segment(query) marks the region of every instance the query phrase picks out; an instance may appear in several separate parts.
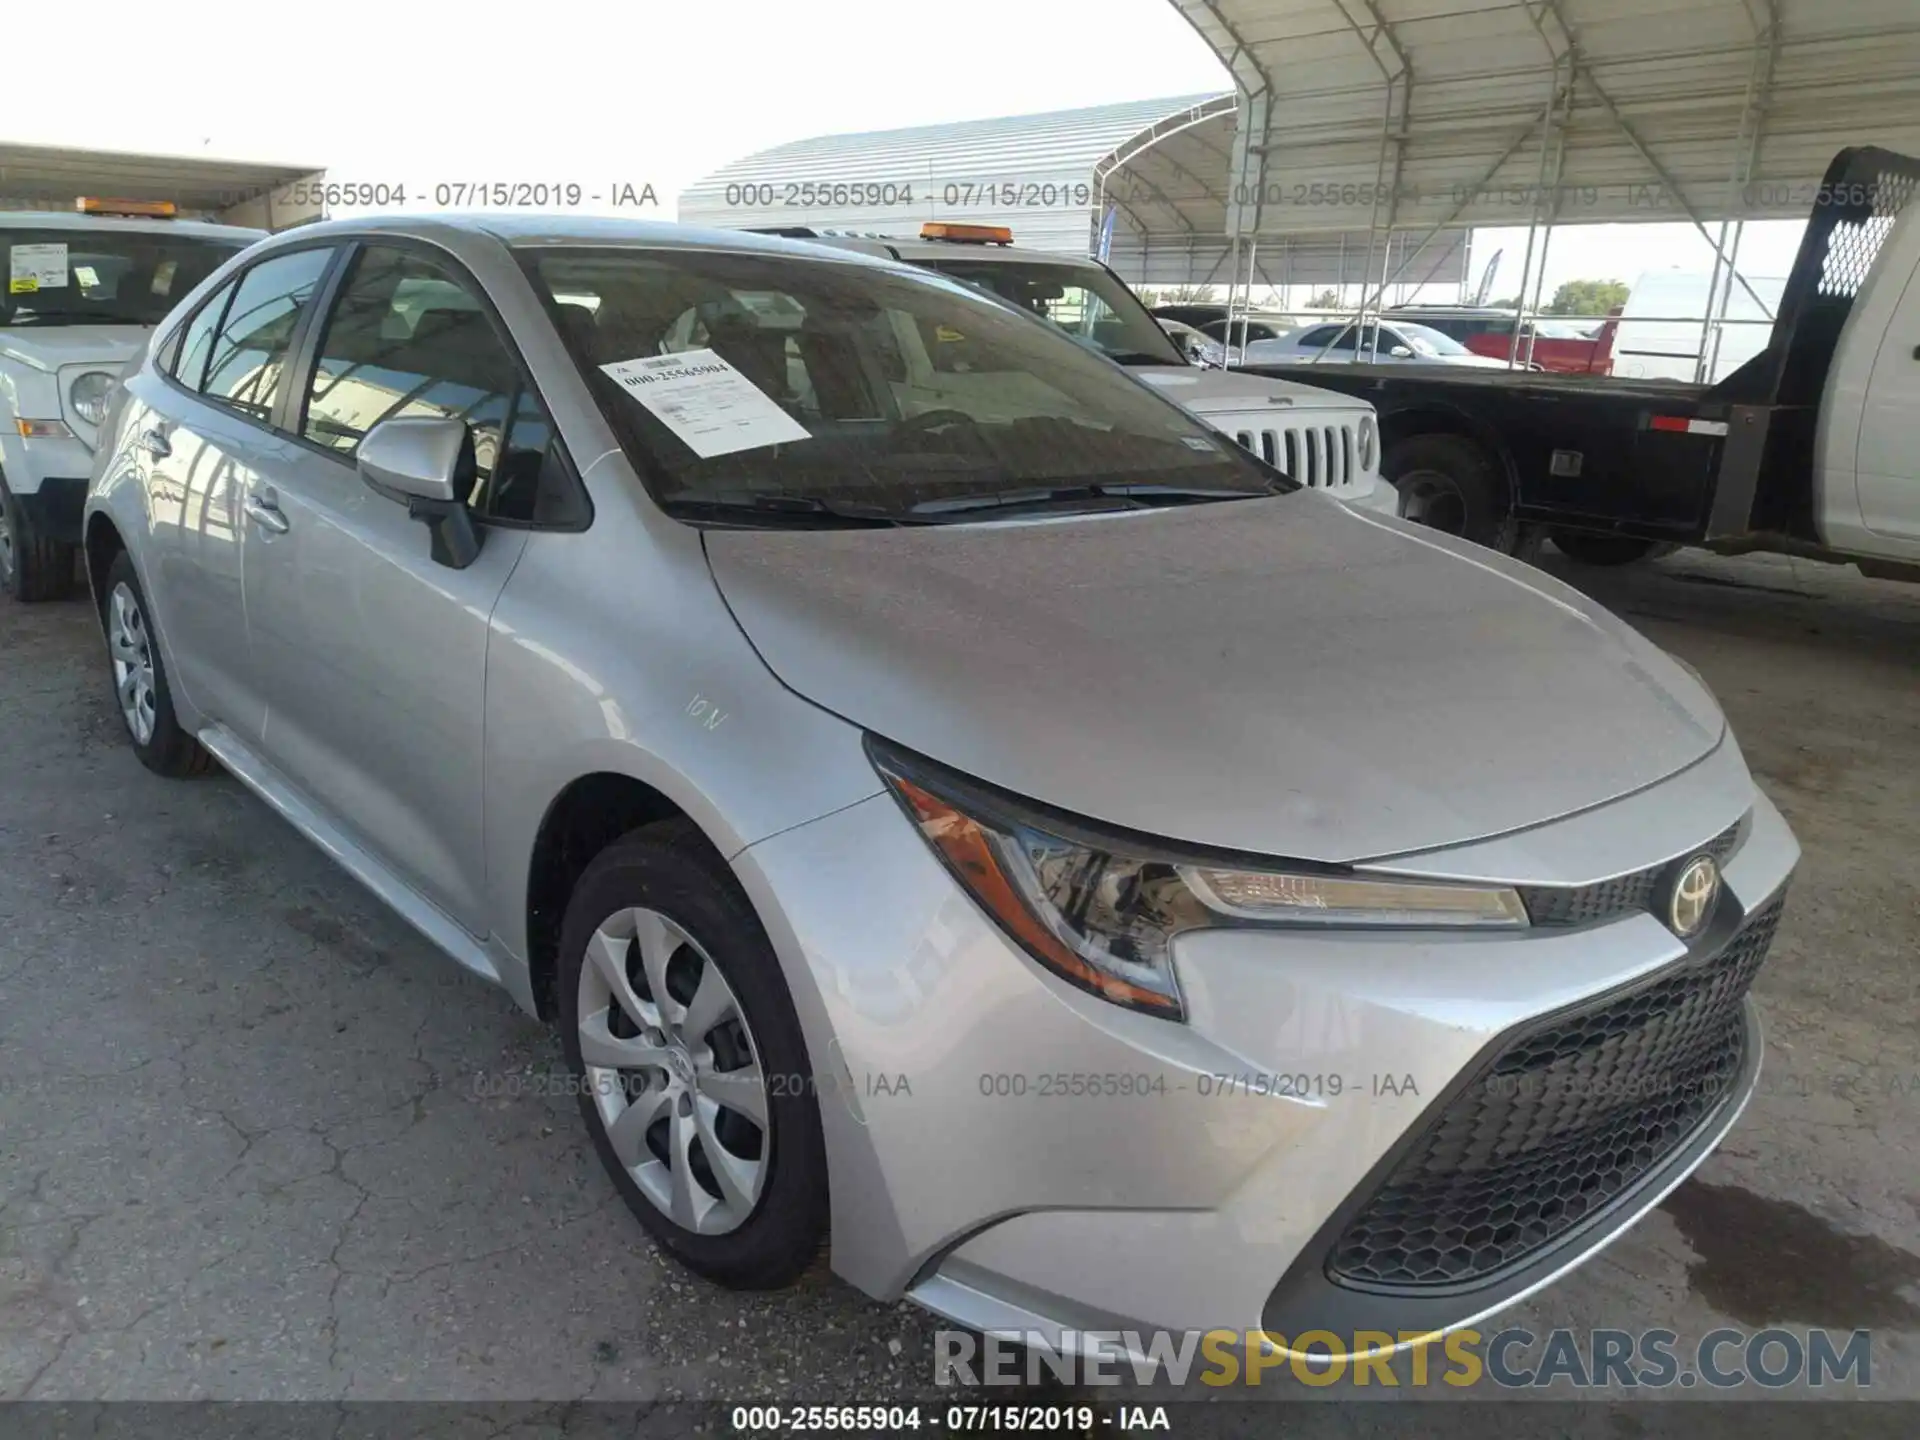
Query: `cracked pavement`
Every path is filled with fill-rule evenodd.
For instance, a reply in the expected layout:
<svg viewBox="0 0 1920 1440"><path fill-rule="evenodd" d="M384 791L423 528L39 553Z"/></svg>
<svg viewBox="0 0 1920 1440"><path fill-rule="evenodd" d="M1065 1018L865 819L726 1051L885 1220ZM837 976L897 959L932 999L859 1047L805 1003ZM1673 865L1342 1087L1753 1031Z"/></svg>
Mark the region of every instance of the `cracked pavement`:
<svg viewBox="0 0 1920 1440"><path fill-rule="evenodd" d="M933 1394L931 1319L908 1306L875 1304L819 1270L787 1294L729 1295L662 1259L602 1176L568 1095L540 1093L562 1062L554 1039L497 993L438 954L230 778L167 783L142 770L124 745L86 602L27 608L0 601L0 1399L633 1400L703 1397L878 1401ZM1682 556L1627 572L1563 571L1701 669L1727 706L1757 776L1794 823L1808 854L1760 989L1771 1045L1762 1090L1721 1153L1623 1242L1514 1314L1525 1325L1667 1325L1692 1336L1719 1324L1874 1325L1878 1391L1920 1398L1920 1325L1913 1237L1920 1232L1920 1046L1915 1037L1920 910L1910 866L1920 841L1920 593L1803 562Z"/></svg>

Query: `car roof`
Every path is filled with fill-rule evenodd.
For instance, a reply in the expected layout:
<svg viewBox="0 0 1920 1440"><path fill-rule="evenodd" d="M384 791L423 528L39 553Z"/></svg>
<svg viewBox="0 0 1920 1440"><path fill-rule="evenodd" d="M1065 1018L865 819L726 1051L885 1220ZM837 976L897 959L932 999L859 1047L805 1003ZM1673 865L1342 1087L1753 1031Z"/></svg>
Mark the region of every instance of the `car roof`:
<svg viewBox="0 0 1920 1440"><path fill-rule="evenodd" d="M268 231L203 221L95 215L66 211L0 211L0 230L34 229L183 235L197 238L234 240L244 246L266 237Z"/></svg>
<svg viewBox="0 0 1920 1440"><path fill-rule="evenodd" d="M312 223L274 235L273 244L308 243L316 239L389 234L437 242L457 251L461 241L489 240L517 249L587 245L726 251L827 259L923 274L879 254L865 253L815 242L758 234L749 231L615 217L544 214L513 215L490 212L436 212L415 214L384 214Z"/></svg>

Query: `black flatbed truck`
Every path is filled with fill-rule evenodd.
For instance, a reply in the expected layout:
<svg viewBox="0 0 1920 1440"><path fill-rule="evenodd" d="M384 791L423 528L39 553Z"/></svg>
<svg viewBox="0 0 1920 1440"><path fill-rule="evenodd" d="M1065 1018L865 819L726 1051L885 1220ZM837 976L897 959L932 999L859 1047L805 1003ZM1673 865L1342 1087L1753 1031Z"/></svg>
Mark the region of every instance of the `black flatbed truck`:
<svg viewBox="0 0 1920 1440"><path fill-rule="evenodd" d="M1370 401L1379 413L1384 449L1383 474L1401 490L1404 514L1510 553L1526 554L1545 537L1579 561L1623 564L1664 548L1691 545L1726 553L1771 550L1855 563L1867 574L1920 581L1920 568L1905 545L1835 547L1826 536L1816 492L1816 441L1823 398L1855 300L1920 182L1920 160L1870 146L1843 150L1829 166L1765 350L1717 384L1623 380L1611 377L1410 365L1326 364L1250 365L1247 370L1343 391ZM1904 290L1900 313L1920 304L1920 278Z"/></svg>

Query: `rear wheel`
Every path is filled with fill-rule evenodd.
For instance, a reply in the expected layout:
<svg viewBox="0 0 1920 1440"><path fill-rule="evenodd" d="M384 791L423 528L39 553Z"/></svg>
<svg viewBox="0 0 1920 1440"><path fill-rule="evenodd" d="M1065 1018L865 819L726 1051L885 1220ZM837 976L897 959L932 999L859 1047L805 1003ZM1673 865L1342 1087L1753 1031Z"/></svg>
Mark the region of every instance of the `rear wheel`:
<svg viewBox="0 0 1920 1440"><path fill-rule="evenodd" d="M1575 561L1592 566L1617 566L1630 564L1651 556L1660 548L1659 542L1633 537L1604 535L1588 532L1557 530L1551 534L1556 548Z"/></svg>
<svg viewBox="0 0 1920 1440"><path fill-rule="evenodd" d="M1460 436L1431 434L1408 437L1391 446L1384 459L1382 473L1398 492L1401 517L1497 550L1512 551L1518 532L1507 485L1493 456L1475 442Z"/></svg>
<svg viewBox="0 0 1920 1440"><path fill-rule="evenodd" d="M73 591L75 571L75 547L39 535L0 475L0 588L17 601L28 603L63 598Z"/></svg>
<svg viewBox="0 0 1920 1440"><path fill-rule="evenodd" d="M804 1039L778 960L733 874L688 822L676 821L636 830L595 858L576 887L563 924L559 980L563 1046L596 1151L628 1206L661 1245L692 1270L732 1288L775 1289L796 1280L821 1252L828 1211L824 1145Z"/></svg>

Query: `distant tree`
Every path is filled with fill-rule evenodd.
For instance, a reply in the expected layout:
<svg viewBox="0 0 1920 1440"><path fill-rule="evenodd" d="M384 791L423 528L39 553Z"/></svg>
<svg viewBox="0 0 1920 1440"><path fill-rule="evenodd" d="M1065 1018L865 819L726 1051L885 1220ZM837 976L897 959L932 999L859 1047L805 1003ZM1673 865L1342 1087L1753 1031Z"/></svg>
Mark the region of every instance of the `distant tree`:
<svg viewBox="0 0 1920 1440"><path fill-rule="evenodd" d="M1518 296L1491 302L1491 308L1506 310L1519 310L1521 303Z"/></svg>
<svg viewBox="0 0 1920 1440"><path fill-rule="evenodd" d="M1341 298L1337 290L1330 288L1321 290L1310 299L1305 308L1312 309L1338 309L1341 305Z"/></svg>
<svg viewBox="0 0 1920 1440"><path fill-rule="evenodd" d="M1203 285L1185 285L1155 289L1143 289L1140 293L1142 301L1150 308L1171 304L1206 303L1214 300L1210 287Z"/></svg>
<svg viewBox="0 0 1920 1440"><path fill-rule="evenodd" d="M1615 280L1576 280L1561 284L1545 309L1545 313L1560 315L1605 316L1614 306L1624 306L1631 290L1626 283Z"/></svg>

